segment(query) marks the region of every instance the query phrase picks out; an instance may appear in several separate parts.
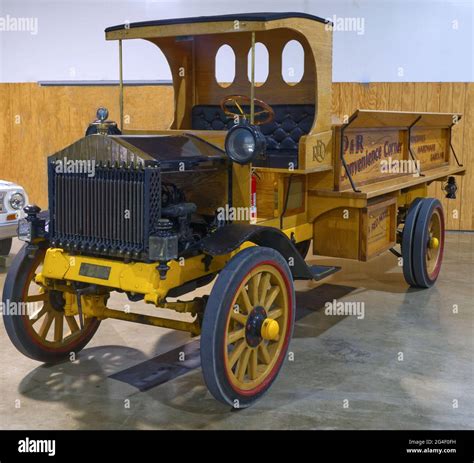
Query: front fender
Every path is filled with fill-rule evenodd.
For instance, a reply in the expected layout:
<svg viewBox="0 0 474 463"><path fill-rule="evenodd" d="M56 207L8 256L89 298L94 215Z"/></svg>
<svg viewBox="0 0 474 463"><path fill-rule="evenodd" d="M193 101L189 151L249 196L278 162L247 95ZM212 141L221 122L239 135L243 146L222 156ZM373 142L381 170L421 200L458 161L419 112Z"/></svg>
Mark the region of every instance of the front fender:
<svg viewBox="0 0 474 463"><path fill-rule="evenodd" d="M201 241L201 251L212 256L216 256L228 254L241 246L244 242L248 241L260 246L268 247L277 250L285 258L288 263L294 279L301 279L305 280L313 278L313 274L303 258L297 250L291 241L283 232L276 228L246 224L230 224L219 228L217 231L208 236Z"/></svg>

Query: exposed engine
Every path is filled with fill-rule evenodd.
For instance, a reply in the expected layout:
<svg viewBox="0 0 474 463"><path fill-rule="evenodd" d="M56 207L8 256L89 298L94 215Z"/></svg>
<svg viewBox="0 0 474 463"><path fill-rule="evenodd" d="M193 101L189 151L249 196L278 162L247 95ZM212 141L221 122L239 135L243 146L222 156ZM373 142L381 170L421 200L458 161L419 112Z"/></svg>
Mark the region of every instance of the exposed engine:
<svg viewBox="0 0 474 463"><path fill-rule="evenodd" d="M50 184L50 238L52 244L72 252L123 258L129 260L140 260L144 261L157 260L163 250L159 240L161 236L173 243L174 251L168 250L166 257L175 258L192 251L193 245L209 232L209 220L197 214L197 205L187 201L182 190L172 183L162 183L160 169L156 167L119 166L107 164L96 166L94 177L90 177L85 173L69 173L59 172L52 163L49 170Z"/></svg>
<svg viewBox="0 0 474 463"><path fill-rule="evenodd" d="M170 183L162 183L162 190L161 213L162 218L169 219L172 224L172 229L178 236L178 251L179 255L192 250L195 243L208 233L210 225L206 218L196 213L197 209L196 203L187 202L183 191L174 184Z"/></svg>

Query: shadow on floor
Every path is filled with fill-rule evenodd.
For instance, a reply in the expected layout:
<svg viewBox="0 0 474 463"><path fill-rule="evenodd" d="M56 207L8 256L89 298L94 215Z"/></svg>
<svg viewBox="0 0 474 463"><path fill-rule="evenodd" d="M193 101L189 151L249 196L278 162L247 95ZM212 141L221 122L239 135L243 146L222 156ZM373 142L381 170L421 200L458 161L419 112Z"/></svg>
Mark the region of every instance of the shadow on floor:
<svg viewBox="0 0 474 463"><path fill-rule="evenodd" d="M200 340L193 340L167 352L148 359L141 351L128 347L112 345L89 348L81 352L78 361L73 363L67 362L55 365L42 365L30 372L20 383L18 392L32 399L49 402L64 401L72 410L76 410L83 415L89 413L84 407L84 398L93 397L101 400L106 409L108 402L116 402L109 379L125 383L139 392L148 392L158 401L168 405L196 412L216 413L228 411L210 397L204 384L200 372L191 373L200 367ZM309 315L324 311L324 305L326 301L340 298L352 292L356 288L328 284L324 284L306 291L299 291L296 295L297 307L295 336L301 337L304 330L300 330L299 326ZM324 322L311 333L312 337L321 335L345 317L323 317ZM162 390L152 391L156 387L177 379L172 396ZM169 345L161 335L154 350L160 352L160 344ZM95 417L82 417L88 422ZM178 394L183 400L175 400ZM164 336L172 336L173 331ZM183 399L189 396L189 402Z"/></svg>

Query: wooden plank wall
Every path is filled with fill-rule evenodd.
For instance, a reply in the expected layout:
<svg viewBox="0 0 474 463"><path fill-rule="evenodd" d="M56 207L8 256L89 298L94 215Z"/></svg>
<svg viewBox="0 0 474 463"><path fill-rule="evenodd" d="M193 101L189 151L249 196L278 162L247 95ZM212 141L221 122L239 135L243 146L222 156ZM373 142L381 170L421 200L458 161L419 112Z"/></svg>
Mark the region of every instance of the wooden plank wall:
<svg viewBox="0 0 474 463"><path fill-rule="evenodd" d="M95 117L96 108L103 105L109 109L110 119L119 121L119 97L118 86L59 86L43 87L33 83L21 84L0 84L0 179L13 181L23 186L29 195L30 201L38 204L43 208L47 207L47 190L46 157L82 137L88 125ZM126 88L124 103L125 116L128 121L127 128L166 129L171 123L173 107L173 91L171 86L136 86Z"/></svg>
<svg viewBox="0 0 474 463"><path fill-rule="evenodd" d="M43 207L47 207L45 157L80 138L93 117L98 106L107 106L112 120L119 120L118 87L96 86L41 87L34 83L0 84L0 178L17 182L25 187L32 201ZM474 180L470 170L474 164L472 148L474 144L474 83L334 83L333 88L333 114L341 118L352 113L357 108L365 109L456 112L464 113L463 121L454 129L453 145L469 170L467 175L459 179L458 199L446 201L438 184L431 186L431 194L443 200L449 230L474 230ZM165 129L171 123L173 108L173 91L171 86L139 86L125 88L125 114L130 117L126 128Z"/></svg>
<svg viewBox="0 0 474 463"><path fill-rule="evenodd" d="M350 115L357 109L392 110L442 112L457 112L462 113L463 117L459 125L453 128L453 145L461 161L468 168L467 175L458 178L458 196L456 200L446 200L441 190L442 186L439 182L430 185L429 192L431 196L438 197L443 203L447 221L447 228L453 230L474 230L474 182L472 171L474 164L474 152L472 148L474 144L474 83L372 83L368 84L352 83L334 83L333 88L333 114L342 119L345 115Z"/></svg>

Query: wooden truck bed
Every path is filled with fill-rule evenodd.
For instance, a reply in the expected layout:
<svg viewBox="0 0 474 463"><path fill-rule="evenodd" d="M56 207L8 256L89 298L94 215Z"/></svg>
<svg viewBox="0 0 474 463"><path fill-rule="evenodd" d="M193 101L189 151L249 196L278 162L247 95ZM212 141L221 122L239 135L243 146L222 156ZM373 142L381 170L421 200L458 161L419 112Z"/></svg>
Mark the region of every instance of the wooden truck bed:
<svg viewBox="0 0 474 463"><path fill-rule="evenodd" d="M329 190L325 189L316 189L312 191L319 196L328 197L356 198L359 199L369 199L422 184L443 180L452 175L463 175L465 172L465 167L461 166L453 166L447 165L425 171L423 175L417 176L409 176L394 178L381 182L358 186L359 192L356 192L351 189L347 189L342 191Z"/></svg>
<svg viewBox="0 0 474 463"><path fill-rule="evenodd" d="M349 190L355 192L364 191L374 197L381 188L361 188L373 184L383 184L396 189L398 184L412 183L414 177L430 175L434 179L438 176L450 175L451 164L459 167L451 141L451 130L462 117L458 114L413 113L358 110L349 119L347 123L333 128L333 163L335 171L334 178L334 190L342 192ZM419 180L414 180L413 184L417 184Z"/></svg>
<svg viewBox="0 0 474 463"><path fill-rule="evenodd" d="M407 206L418 196L426 196L428 184L434 181L445 181L449 176L465 174L465 168L459 163L451 142L451 130L462 117L458 114L412 113L358 110L350 117L347 124L333 126L332 162L333 170L332 175L321 174L320 180L308 181L308 220L314 224L313 238L315 254L366 261L393 247L397 243L398 210L400 206Z"/></svg>

